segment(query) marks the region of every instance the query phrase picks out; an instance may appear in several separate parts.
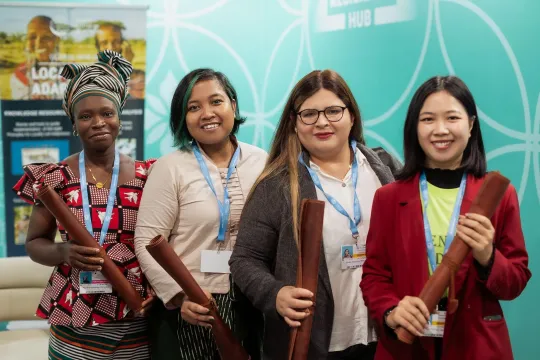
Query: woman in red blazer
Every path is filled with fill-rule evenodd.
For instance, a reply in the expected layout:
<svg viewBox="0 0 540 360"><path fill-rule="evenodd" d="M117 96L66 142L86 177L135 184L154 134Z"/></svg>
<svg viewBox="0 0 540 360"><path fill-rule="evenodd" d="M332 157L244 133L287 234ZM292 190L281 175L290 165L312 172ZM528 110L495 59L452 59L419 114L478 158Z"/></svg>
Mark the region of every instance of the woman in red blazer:
<svg viewBox="0 0 540 360"><path fill-rule="evenodd" d="M514 186L510 186L492 218L467 213L473 199L480 188L486 172L486 158L474 99L467 87L459 78L451 76L431 78L418 89L410 104L404 128L404 142L405 164L396 182L380 188L375 194L367 243L367 259L363 267L363 277L360 285L364 299L371 316L377 322L380 336L375 360L447 360L488 359L504 360L513 359L508 330L499 301L515 299L523 291L531 275L520 220L518 200ZM446 296L438 304L436 316L431 316L422 300L417 297L456 234L473 249L456 274L455 286L459 307L455 313L446 315ZM398 327L404 327L419 337L411 345L400 342L393 331Z"/></svg>

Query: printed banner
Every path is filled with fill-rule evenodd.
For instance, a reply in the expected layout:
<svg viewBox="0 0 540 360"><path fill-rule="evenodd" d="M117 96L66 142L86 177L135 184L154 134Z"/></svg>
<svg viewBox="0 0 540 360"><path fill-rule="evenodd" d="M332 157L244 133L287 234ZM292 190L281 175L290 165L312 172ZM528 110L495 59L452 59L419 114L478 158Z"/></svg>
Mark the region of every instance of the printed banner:
<svg viewBox="0 0 540 360"><path fill-rule="evenodd" d="M105 9L95 6L66 5L36 6L7 4L0 6L0 69L3 159L4 179L4 209L6 222L5 239L0 239L0 258L3 254L2 243L6 245L5 256L25 256L24 244L32 207L17 197L10 189L23 174L23 166L32 163L55 163L81 150L80 140L73 136L73 126L60 105L68 82L59 75L66 63L88 64L96 62L98 52L107 49L119 52L132 63L134 68L129 85L130 98L121 116L123 126L118 143L121 152L138 159L143 159L145 78L146 56L146 12L144 8L122 7L116 6Z"/></svg>

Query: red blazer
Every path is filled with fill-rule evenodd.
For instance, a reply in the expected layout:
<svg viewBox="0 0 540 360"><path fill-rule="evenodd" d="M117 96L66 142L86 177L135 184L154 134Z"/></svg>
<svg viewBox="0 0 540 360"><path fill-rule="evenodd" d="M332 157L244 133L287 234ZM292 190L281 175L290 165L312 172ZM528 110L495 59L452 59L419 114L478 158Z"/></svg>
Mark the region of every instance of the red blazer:
<svg viewBox="0 0 540 360"><path fill-rule="evenodd" d="M405 295L418 296L429 276L428 263L419 187L419 175L409 180L396 182L380 188L375 195L367 240L367 259L363 267L363 277L360 285L365 303L372 317L378 325L379 340L375 360L434 360L434 338L420 337L411 345L401 343L383 322L384 313L399 302ZM443 339L443 360L492 360L509 360L513 357L506 320L488 321L483 318L492 315L503 315L499 300L512 300L521 294L531 276L528 266L528 258L521 226L518 201L515 189L511 184L491 220L495 230L495 255L493 265L486 282L479 278L472 254L468 255L457 274L455 286L459 306L454 314L447 316ZM469 176L460 214L467 212L483 180Z"/></svg>

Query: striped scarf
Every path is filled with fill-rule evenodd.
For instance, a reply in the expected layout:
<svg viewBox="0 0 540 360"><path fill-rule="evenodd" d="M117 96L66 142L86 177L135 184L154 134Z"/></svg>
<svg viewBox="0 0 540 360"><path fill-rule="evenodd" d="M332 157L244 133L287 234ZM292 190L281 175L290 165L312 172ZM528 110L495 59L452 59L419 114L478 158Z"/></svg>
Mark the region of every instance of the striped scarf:
<svg viewBox="0 0 540 360"><path fill-rule="evenodd" d="M127 84L133 69L131 63L124 59L120 54L110 50L106 50L98 54L98 62L91 65L69 64L64 67L60 76L70 80L65 92L63 103L63 108L70 119L74 123L74 107L77 102L82 99L89 96L102 96L107 98L113 102L117 108L120 115L128 96Z"/></svg>

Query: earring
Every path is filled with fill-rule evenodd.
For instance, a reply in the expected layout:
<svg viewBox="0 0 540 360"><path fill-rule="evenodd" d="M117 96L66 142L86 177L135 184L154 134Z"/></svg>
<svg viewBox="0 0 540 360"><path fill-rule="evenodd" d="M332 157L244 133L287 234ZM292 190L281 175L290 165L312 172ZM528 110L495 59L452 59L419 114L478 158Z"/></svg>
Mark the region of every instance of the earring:
<svg viewBox="0 0 540 360"><path fill-rule="evenodd" d="M79 135L75 129L73 131L73 136L78 137L78 135Z"/></svg>
<svg viewBox="0 0 540 360"><path fill-rule="evenodd" d="M123 126L121 122L120 122L119 126L119 130L121 130Z"/></svg>

